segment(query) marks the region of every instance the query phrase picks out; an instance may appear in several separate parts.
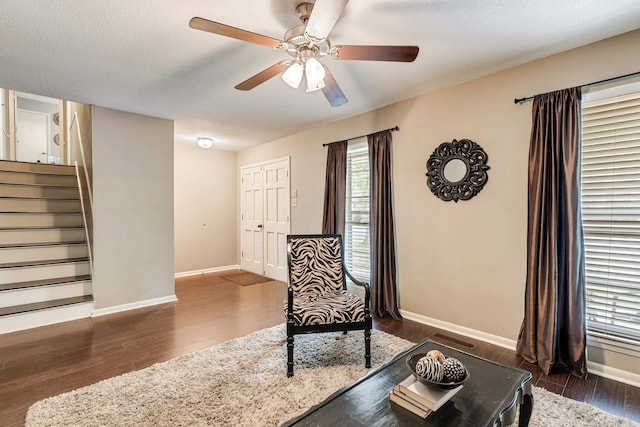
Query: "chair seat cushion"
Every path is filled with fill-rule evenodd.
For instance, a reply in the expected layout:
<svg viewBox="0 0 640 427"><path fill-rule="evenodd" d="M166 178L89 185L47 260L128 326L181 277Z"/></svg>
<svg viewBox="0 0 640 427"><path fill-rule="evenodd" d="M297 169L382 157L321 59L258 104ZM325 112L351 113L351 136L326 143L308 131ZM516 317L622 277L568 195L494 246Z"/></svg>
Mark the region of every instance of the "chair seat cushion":
<svg viewBox="0 0 640 427"><path fill-rule="evenodd" d="M299 326L342 323L359 322L364 322L365 318L364 302L360 297L344 290L310 296L308 295L294 296L293 301L293 313L295 324ZM285 317L287 314L287 299L284 303Z"/></svg>

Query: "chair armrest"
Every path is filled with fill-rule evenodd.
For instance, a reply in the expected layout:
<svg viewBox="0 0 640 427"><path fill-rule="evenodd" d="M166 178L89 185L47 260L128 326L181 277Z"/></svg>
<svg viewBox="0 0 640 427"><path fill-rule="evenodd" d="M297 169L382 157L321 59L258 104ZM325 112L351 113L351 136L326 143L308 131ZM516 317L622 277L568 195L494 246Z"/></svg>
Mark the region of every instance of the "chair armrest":
<svg viewBox="0 0 640 427"><path fill-rule="evenodd" d="M354 284L358 286L364 287L365 291L365 303L367 307L369 307L370 297L370 284L366 282L356 279L347 269L345 265L343 268L345 273Z"/></svg>
<svg viewBox="0 0 640 427"><path fill-rule="evenodd" d="M293 290L291 286L288 287L287 307L287 318L291 317L292 319L293 317L293 294L294 294Z"/></svg>
<svg viewBox="0 0 640 427"><path fill-rule="evenodd" d="M369 283L356 279L345 267L344 270L344 271L351 281L355 284L359 286L363 286L366 289L370 288L370 287Z"/></svg>

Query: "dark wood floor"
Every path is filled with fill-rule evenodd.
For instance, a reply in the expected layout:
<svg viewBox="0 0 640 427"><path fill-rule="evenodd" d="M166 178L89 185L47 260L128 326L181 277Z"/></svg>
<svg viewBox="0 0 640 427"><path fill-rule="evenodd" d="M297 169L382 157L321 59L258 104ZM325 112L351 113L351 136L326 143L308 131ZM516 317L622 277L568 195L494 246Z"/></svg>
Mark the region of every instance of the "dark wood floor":
<svg viewBox="0 0 640 427"><path fill-rule="evenodd" d="M207 275L176 280L178 302L90 319L85 319L0 336L0 426L22 426L29 406L38 400L94 383L100 380L141 368L284 322L282 303L286 293L285 284L274 281L247 286L238 285L222 278L226 273L216 273ZM385 318L375 320L375 328L415 342L428 338L509 365L522 367L533 372L534 384L571 398L593 404L610 412L640 421L640 389L593 375L584 381L563 373L546 376L535 366L529 365L511 351L406 320L397 321Z"/></svg>

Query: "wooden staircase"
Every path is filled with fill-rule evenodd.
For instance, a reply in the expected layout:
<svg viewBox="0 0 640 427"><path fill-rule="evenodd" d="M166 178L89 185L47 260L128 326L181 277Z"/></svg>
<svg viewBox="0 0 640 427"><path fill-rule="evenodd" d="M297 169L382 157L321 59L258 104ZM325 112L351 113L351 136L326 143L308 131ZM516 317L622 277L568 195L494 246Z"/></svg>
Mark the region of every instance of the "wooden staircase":
<svg viewBox="0 0 640 427"><path fill-rule="evenodd" d="M74 167L9 161L0 161L0 334L91 316L93 308L91 270L78 186Z"/></svg>

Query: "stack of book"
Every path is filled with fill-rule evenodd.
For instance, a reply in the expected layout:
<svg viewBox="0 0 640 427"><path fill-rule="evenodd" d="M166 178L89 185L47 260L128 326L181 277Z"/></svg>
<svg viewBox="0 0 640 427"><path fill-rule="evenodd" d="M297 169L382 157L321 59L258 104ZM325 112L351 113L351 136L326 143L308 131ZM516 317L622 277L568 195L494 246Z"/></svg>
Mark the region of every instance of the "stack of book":
<svg viewBox="0 0 640 427"><path fill-rule="evenodd" d="M418 381L411 375L395 387L389 393L389 397L391 401L421 417L425 418L432 412L436 411L462 388L462 385L451 389L445 389L435 386L429 386Z"/></svg>

